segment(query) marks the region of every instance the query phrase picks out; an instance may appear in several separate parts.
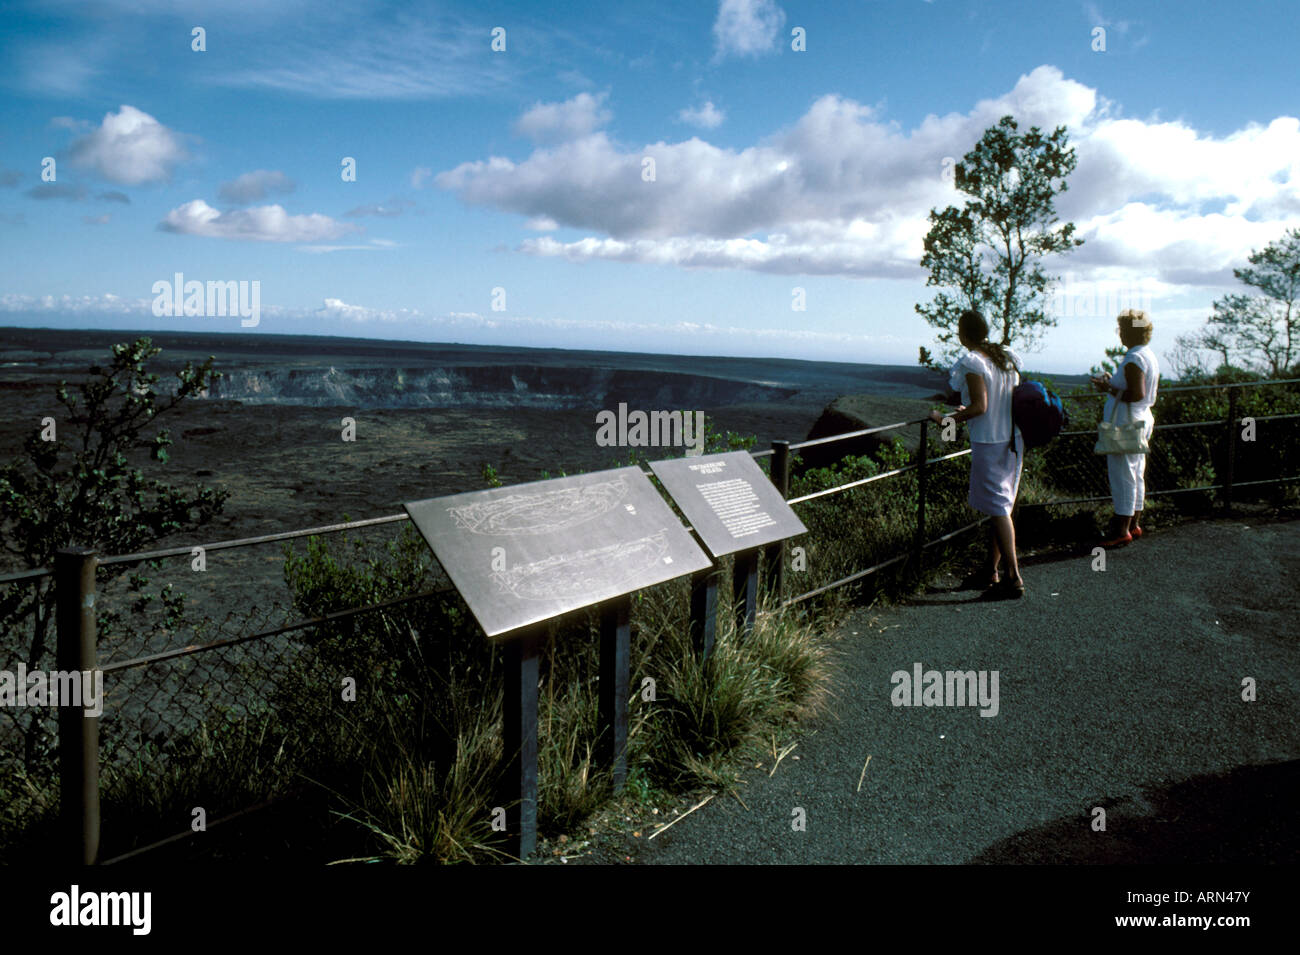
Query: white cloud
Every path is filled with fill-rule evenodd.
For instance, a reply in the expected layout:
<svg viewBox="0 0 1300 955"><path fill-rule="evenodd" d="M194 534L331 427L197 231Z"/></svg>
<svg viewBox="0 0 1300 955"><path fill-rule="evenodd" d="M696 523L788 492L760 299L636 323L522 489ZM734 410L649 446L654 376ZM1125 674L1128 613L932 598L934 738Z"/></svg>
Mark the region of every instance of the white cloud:
<svg viewBox="0 0 1300 955"><path fill-rule="evenodd" d="M399 216L415 205L413 200L395 196L383 203L375 203L358 206L345 213L345 217L354 218L369 216L387 218Z"/></svg>
<svg viewBox="0 0 1300 955"><path fill-rule="evenodd" d="M160 230L184 234L246 241L311 242L334 239L351 232L360 231L358 226L342 223L322 214L290 215L279 204L222 212L213 208L200 198L171 210L159 225Z"/></svg>
<svg viewBox="0 0 1300 955"><path fill-rule="evenodd" d="M94 80L104 71L104 63L111 51L112 43L105 37L89 32L78 37L76 42L68 42L64 39L57 43L37 45L18 51L14 58L15 71L22 87L44 96L55 95L73 98L81 97L93 88Z"/></svg>
<svg viewBox="0 0 1300 955"><path fill-rule="evenodd" d="M683 109L678 113L678 118L681 122L707 129L715 128L723 123L725 119L725 113L715 107L712 101L707 101L701 106Z"/></svg>
<svg viewBox="0 0 1300 955"><path fill-rule="evenodd" d="M274 193L285 194L293 192L296 187L295 182L282 172L258 169L241 175L234 180L222 183L219 190L219 197L226 202L242 205L261 200Z"/></svg>
<svg viewBox="0 0 1300 955"><path fill-rule="evenodd" d="M152 298L125 299L110 293L73 296L68 294L35 296L12 293L0 295L0 313L64 313L76 315L112 315L139 316L152 315Z"/></svg>
<svg viewBox="0 0 1300 955"><path fill-rule="evenodd" d="M1113 26L1121 36L1126 35L1131 27L1130 21L1124 20L1115 22L1104 16L1099 7L1094 2L1086 2L1084 6L1085 14L1090 24L1109 28Z"/></svg>
<svg viewBox="0 0 1300 955"><path fill-rule="evenodd" d="M835 223L805 223L762 239L750 238L723 239L697 236L629 240L587 238L563 244L549 236L523 240L520 250L544 257L560 257L574 262L596 259L677 266L684 268L738 268L777 274L909 278L916 277L915 261L906 254L917 237L905 222L882 228L861 220ZM863 255L867 247L874 249L874 256Z"/></svg>
<svg viewBox="0 0 1300 955"><path fill-rule="evenodd" d="M66 116L57 116L51 118L49 124L51 128L58 129L64 129L79 133L86 132L93 128L93 124L87 121Z"/></svg>
<svg viewBox="0 0 1300 955"><path fill-rule="evenodd" d="M336 298L326 298L322 307L314 310L314 316L324 319L342 319L352 321L389 321L412 318L416 314L405 309L399 311L383 310L353 305Z"/></svg>
<svg viewBox="0 0 1300 955"><path fill-rule="evenodd" d="M414 169L410 175L410 184L413 188L418 189L422 188L425 181L432 176L432 168L421 166Z"/></svg>
<svg viewBox="0 0 1300 955"><path fill-rule="evenodd" d="M315 254L323 254L341 251L381 251L400 247L396 241L375 238L371 238L366 244L354 245L303 245L298 247L299 251Z"/></svg>
<svg viewBox="0 0 1300 955"><path fill-rule="evenodd" d="M784 11L771 0L720 0L718 14L713 27L715 42L715 54L719 59L729 55L740 56L753 56L776 50L778 43L778 34L785 21Z"/></svg>
<svg viewBox="0 0 1300 955"><path fill-rule="evenodd" d="M1218 287L1231 264L1275 238L1300 216L1300 120L1288 116L1218 137L1180 123L1122 118L1114 104L1050 66L1039 66L1000 96L979 101L966 112L927 116L909 131L879 115L877 109L837 95L822 96L791 125L741 150L715 146L695 136L682 142L620 146L601 130L533 153L518 163L498 156L464 164L438 175L436 183L471 204L494 207L526 217L526 229L544 223L593 233L566 243L549 237L528 238L518 247L526 253L578 261L597 259L770 272L922 279L919 263L929 210L965 201L943 176L945 162L958 161L1002 115L1014 114L1022 131L1066 125L1079 162L1056 206L1062 220L1073 221L1086 244L1062 262L1061 269L1116 267L1149 280ZM656 181L642 181L642 157L655 159Z"/></svg>
<svg viewBox="0 0 1300 955"><path fill-rule="evenodd" d="M1120 208L1076 223L1088 241L1069 258L1072 265L1092 267L1097 270L1122 266L1130 271L1156 276L1163 281L1185 284L1233 283L1232 268L1242 266L1245 250L1262 248L1279 237L1280 227L1276 222L1257 221L1215 213L1204 215L1179 209L1160 209L1141 202L1129 202Z"/></svg>
<svg viewBox="0 0 1300 955"><path fill-rule="evenodd" d="M594 94L583 92L565 102L537 103L517 120L514 127L516 133L540 144L560 143L586 136L607 123L612 115L603 106L607 93Z"/></svg>
<svg viewBox="0 0 1300 955"><path fill-rule="evenodd" d="M30 198L41 200L56 199L67 199L73 201L83 201L87 195L87 190L83 185L79 184L52 182L54 183L43 182L33 186L24 193Z"/></svg>
<svg viewBox="0 0 1300 955"><path fill-rule="evenodd" d="M327 6L313 5L309 15L296 15L281 29L270 31L271 43L250 36L243 60L254 65L213 75L213 81L231 86L269 89L331 100L415 100L480 95L508 87L521 61L507 54L492 55L486 26L461 14L433 10L403 11L350 2Z"/></svg>
<svg viewBox="0 0 1300 955"><path fill-rule="evenodd" d="M74 142L70 148L70 155L74 164L93 169L104 179L120 184L135 185L169 180L174 165L188 157L179 136L149 115L129 105L123 105L116 114L107 113L99 127L86 136Z"/></svg>

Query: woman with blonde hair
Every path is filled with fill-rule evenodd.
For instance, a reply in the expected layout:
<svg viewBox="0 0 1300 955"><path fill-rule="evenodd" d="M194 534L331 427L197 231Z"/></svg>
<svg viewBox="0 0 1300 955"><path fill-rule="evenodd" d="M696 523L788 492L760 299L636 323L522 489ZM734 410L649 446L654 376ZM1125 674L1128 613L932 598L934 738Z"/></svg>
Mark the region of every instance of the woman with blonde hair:
<svg viewBox="0 0 1300 955"><path fill-rule="evenodd" d="M1119 338L1127 348L1114 373L1108 378L1104 375L1093 376L1092 381L1095 388L1108 394L1103 413L1104 419L1119 425L1142 421L1145 437L1149 440L1154 428L1154 417L1151 409L1157 397L1159 378L1159 363L1149 344L1154 326L1146 311L1129 309L1121 313L1117 318ZM1115 513L1101 546L1126 544L1143 535L1139 521L1144 504L1146 455L1137 453L1107 455L1108 474Z"/></svg>
<svg viewBox="0 0 1300 955"><path fill-rule="evenodd" d="M966 350L953 366L949 383L952 390L961 392L962 405L949 416L958 422L970 421L971 467L968 501L975 510L991 517L992 533L986 566L967 578L966 584L984 588L987 599L1021 598L1026 590L1018 568L1012 512L1018 491L1023 462L1023 439L1012 419L1012 394L1019 381L1020 359L1009 347L989 341L989 326L980 312L972 309L961 313L958 325L959 340ZM932 410L931 419L942 424L945 415ZM1000 565L1005 562L1006 574L1000 575Z"/></svg>

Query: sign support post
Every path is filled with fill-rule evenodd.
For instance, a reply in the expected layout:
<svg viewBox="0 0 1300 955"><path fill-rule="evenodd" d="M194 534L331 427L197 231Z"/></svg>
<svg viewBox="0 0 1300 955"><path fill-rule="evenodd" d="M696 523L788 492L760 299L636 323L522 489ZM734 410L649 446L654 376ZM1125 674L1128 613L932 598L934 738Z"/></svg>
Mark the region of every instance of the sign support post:
<svg viewBox="0 0 1300 955"><path fill-rule="evenodd" d="M712 654L716 637L716 627L718 596L717 591L717 571L715 567L693 574L690 581L691 592L690 599L690 623L692 642L701 660L706 660Z"/></svg>
<svg viewBox="0 0 1300 955"><path fill-rule="evenodd" d="M733 591L738 631L742 637L747 635L752 631L756 619L758 579L758 548L736 552L733 573Z"/></svg>
<svg viewBox="0 0 1300 955"><path fill-rule="evenodd" d="M597 753L600 764L611 771L613 793L620 793L627 778L627 752L629 687L630 675L630 596L622 596L606 604L601 611L599 715L601 729Z"/></svg>
<svg viewBox="0 0 1300 955"><path fill-rule="evenodd" d="M505 660L505 684L503 742L507 761L506 795L518 798L507 807L507 829L512 853L522 860L534 851L536 842L538 776L537 767L538 739L538 652L542 634L539 627L529 627L517 637L508 641L503 648Z"/></svg>

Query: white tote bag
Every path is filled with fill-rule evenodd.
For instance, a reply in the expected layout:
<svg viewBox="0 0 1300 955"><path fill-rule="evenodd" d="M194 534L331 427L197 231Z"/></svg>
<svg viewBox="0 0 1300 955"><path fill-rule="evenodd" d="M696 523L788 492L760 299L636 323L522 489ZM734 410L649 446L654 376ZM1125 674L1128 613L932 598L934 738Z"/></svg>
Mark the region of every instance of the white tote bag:
<svg viewBox="0 0 1300 955"><path fill-rule="evenodd" d="M1101 420L1098 425L1098 440L1093 451L1099 455L1122 454L1149 454L1149 444L1146 432L1146 422L1142 420L1132 420L1125 424L1117 424L1114 420L1121 405L1129 406L1131 419L1131 405L1120 401L1117 397L1109 420Z"/></svg>

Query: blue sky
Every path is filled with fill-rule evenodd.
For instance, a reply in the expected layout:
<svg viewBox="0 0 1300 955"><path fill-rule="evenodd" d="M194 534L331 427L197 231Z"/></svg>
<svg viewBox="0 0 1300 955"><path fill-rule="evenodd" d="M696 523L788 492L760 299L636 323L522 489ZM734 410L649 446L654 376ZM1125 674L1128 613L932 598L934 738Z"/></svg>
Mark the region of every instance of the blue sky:
<svg viewBox="0 0 1300 955"><path fill-rule="evenodd" d="M154 317L152 285L165 279L260 282L260 334L304 332L434 341L909 363L933 337L912 306L931 297L919 264L929 209L963 201L942 174L1005 112L1046 129L1066 123L1080 161L1057 211L1077 226L1086 245L1058 264L1060 322L1030 364L1047 371L1084 371L1113 340L1114 305L1147 305L1155 318L1157 352L1202 322L1213 299L1237 287L1230 270L1300 221L1300 72L1294 50L1300 19L1295 3L926 2L516 3L445 4L254 2L220 4L123 0L94 4L45 1L0 12L4 131L0 146L0 324L240 331L237 317ZM342 181L342 158L356 159L356 182ZM55 159L56 181L41 181L44 158ZM206 50L192 50L194 27L203 27ZM505 50L492 50L495 27L505 28ZM791 49L796 27L806 35L806 50ZM643 179L644 158L655 159L655 180ZM504 310L493 310L493 289L504 289Z"/></svg>

